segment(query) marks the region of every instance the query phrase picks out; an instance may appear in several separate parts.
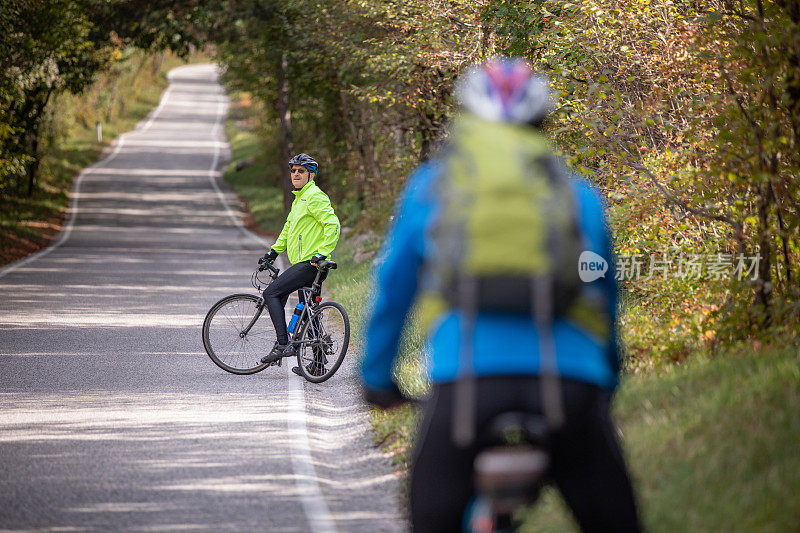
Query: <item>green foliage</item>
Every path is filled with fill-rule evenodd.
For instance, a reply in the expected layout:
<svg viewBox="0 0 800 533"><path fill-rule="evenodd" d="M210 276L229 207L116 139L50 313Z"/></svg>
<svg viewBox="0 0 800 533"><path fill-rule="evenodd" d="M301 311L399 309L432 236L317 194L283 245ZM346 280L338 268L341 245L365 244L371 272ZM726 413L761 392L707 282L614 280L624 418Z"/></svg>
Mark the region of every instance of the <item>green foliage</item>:
<svg viewBox="0 0 800 533"><path fill-rule="evenodd" d="M503 51L525 54L538 68L550 73L560 104L549 125L570 164L592 178L608 195L618 253L650 255L737 254L762 256L754 280L723 279L635 280L625 284L626 300L633 305L624 333L629 357L641 363L645 351L656 345L656 359L679 360L698 347L718 345L722 328L730 339L761 335L771 324L798 327L796 304L800 296L798 242L797 176L800 171L797 124L800 119L798 53L798 9L781 2L743 2L735 9L723 2L624 1L590 0L572 4L547 0L539 3L493 2L489 12ZM646 315L650 322L631 324Z"/></svg>
<svg viewBox="0 0 800 533"><path fill-rule="evenodd" d="M443 11L432 10L430 2L348 2L309 0L290 2L260 2L244 0L228 2L223 11L233 15L233 24L219 31L220 57L227 68L228 87L245 89L264 102L265 121L286 124L281 108L281 61L285 57L291 125L287 140L292 152L307 151L323 163L319 182L341 205L357 207L361 225L382 228L404 179L420 156L427 156L434 141L441 136L451 103L449 94L455 74L476 55L468 52L477 41L478 14L469 2L453 2Z"/></svg>
<svg viewBox="0 0 800 533"><path fill-rule="evenodd" d="M48 106L55 97L66 92L78 94L91 85L99 73L121 62L128 47L138 47L153 51L170 48L183 55L189 51L189 46L197 37L193 23L209 12L197 0L174 0L155 3L138 0L118 0L111 2L100 0L6 0L0 13L0 195L35 195L42 147L43 122Z"/></svg>
<svg viewBox="0 0 800 533"><path fill-rule="evenodd" d="M86 46L90 23L85 13L80 7L69 1L37 2L14 0L4 7L0 21L0 154L0 191L4 194L16 193L25 183L26 173L29 180L27 195L33 195L33 181L38 165L39 125L52 94L65 90L77 91L90 79L92 74L105 60L102 51Z"/></svg>
<svg viewBox="0 0 800 533"><path fill-rule="evenodd" d="M264 135L278 137L283 123L293 151L309 151L322 160L321 184L341 206L343 219L358 219L358 226L383 229L405 176L444 133L444 125L453 111L452 82L467 64L497 53L523 55L550 75L560 100L548 128L572 166L591 178L608 197L617 253L651 255L745 254L763 256L754 280L726 279L631 280L623 285L630 306L624 333L631 369L683 359L689 352L719 345L722 340L758 336L770 323L797 327L800 271L798 232L798 116L800 104L796 10L780 2L743 2L736 10L719 1L605 0L514 2L359 1L301 0L286 2L229 1L224 8L234 21L219 33L221 58L228 68L228 85L248 89L263 105ZM280 121L280 59L287 59L289 123ZM651 346L658 347L652 361L646 360Z"/></svg>

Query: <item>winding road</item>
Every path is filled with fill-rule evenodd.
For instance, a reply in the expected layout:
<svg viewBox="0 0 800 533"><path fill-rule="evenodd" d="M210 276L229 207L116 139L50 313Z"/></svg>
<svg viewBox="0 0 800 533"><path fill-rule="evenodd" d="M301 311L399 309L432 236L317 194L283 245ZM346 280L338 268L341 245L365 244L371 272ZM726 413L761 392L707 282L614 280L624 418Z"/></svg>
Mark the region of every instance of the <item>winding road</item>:
<svg viewBox="0 0 800 533"><path fill-rule="evenodd" d="M229 155L222 127L228 103L213 65L189 65L174 70L160 104L135 130L119 138L105 158L83 172L76 182L67 225L50 248L0 270L0 530L87 531L403 531L408 528L400 510L399 484L387 459L372 445L365 408L360 404L352 359L328 382L315 386L288 372L288 364L251 376L234 376L216 368L204 352L199 331L206 311L217 299L232 292L253 292L248 279L266 244L242 227L239 201L220 182L218 167Z"/></svg>

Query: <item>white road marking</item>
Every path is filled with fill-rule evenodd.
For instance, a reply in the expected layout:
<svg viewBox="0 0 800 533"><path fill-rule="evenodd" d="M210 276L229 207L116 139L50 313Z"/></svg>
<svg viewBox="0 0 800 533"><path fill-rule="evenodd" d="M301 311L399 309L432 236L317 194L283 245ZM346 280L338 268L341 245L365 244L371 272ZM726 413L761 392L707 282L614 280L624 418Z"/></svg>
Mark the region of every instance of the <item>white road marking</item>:
<svg viewBox="0 0 800 533"><path fill-rule="evenodd" d="M160 102L158 106L149 119L140 131L147 131L152 125L155 119L160 113L164 107L166 103L170 93L173 87L171 73L167 73L167 79L170 85L169 86L162 96Z"/></svg>
<svg viewBox="0 0 800 533"><path fill-rule="evenodd" d="M291 459L295 485L300 496L304 512L312 532L333 533L337 531L334 521L320 488L311 453L307 431L305 397L301 379L290 372L290 364L285 365L287 384L287 428L291 441ZM219 172L215 170L219 155L219 145L215 145L213 162L208 174L208 178L230 218L241 231L266 247L266 241L245 227L240 218L236 216L228 204L216 181ZM226 101L222 100L218 103L216 123L212 131L212 136L217 134Z"/></svg>
<svg viewBox="0 0 800 533"><path fill-rule="evenodd" d="M315 469L311 455L306 423L305 396L303 387L300 378L289 371L290 364L286 365L288 403L287 420L287 429L292 442L291 449L292 468L295 474L295 484L301 497L304 511L308 520L310 531L325 533L333 533L337 530L318 483Z"/></svg>

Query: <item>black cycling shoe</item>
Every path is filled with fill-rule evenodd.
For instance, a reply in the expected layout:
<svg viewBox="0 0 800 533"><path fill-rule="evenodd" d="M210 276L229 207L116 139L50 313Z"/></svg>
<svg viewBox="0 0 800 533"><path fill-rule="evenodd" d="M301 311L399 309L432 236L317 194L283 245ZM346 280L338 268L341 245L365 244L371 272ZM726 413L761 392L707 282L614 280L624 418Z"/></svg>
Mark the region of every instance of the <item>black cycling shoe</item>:
<svg viewBox="0 0 800 533"><path fill-rule="evenodd" d="M272 356L280 351L280 344L276 341L268 355L261 358L259 362L263 364L264 363L273 363L281 358L272 359Z"/></svg>
<svg viewBox="0 0 800 533"><path fill-rule="evenodd" d="M290 343L283 345L276 342L269 354L260 359L260 363L272 363L279 360L284 357L289 357L295 355L295 349L294 345Z"/></svg>

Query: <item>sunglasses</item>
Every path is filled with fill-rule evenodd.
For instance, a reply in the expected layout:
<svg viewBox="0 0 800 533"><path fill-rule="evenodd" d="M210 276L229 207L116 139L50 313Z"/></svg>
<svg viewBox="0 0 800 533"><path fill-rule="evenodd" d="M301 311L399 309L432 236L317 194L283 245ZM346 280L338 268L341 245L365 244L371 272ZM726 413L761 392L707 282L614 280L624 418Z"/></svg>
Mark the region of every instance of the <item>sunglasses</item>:
<svg viewBox="0 0 800 533"><path fill-rule="evenodd" d="M297 168L295 169L290 169L290 173L293 174L295 173L304 174L308 172L307 169L303 168Z"/></svg>

